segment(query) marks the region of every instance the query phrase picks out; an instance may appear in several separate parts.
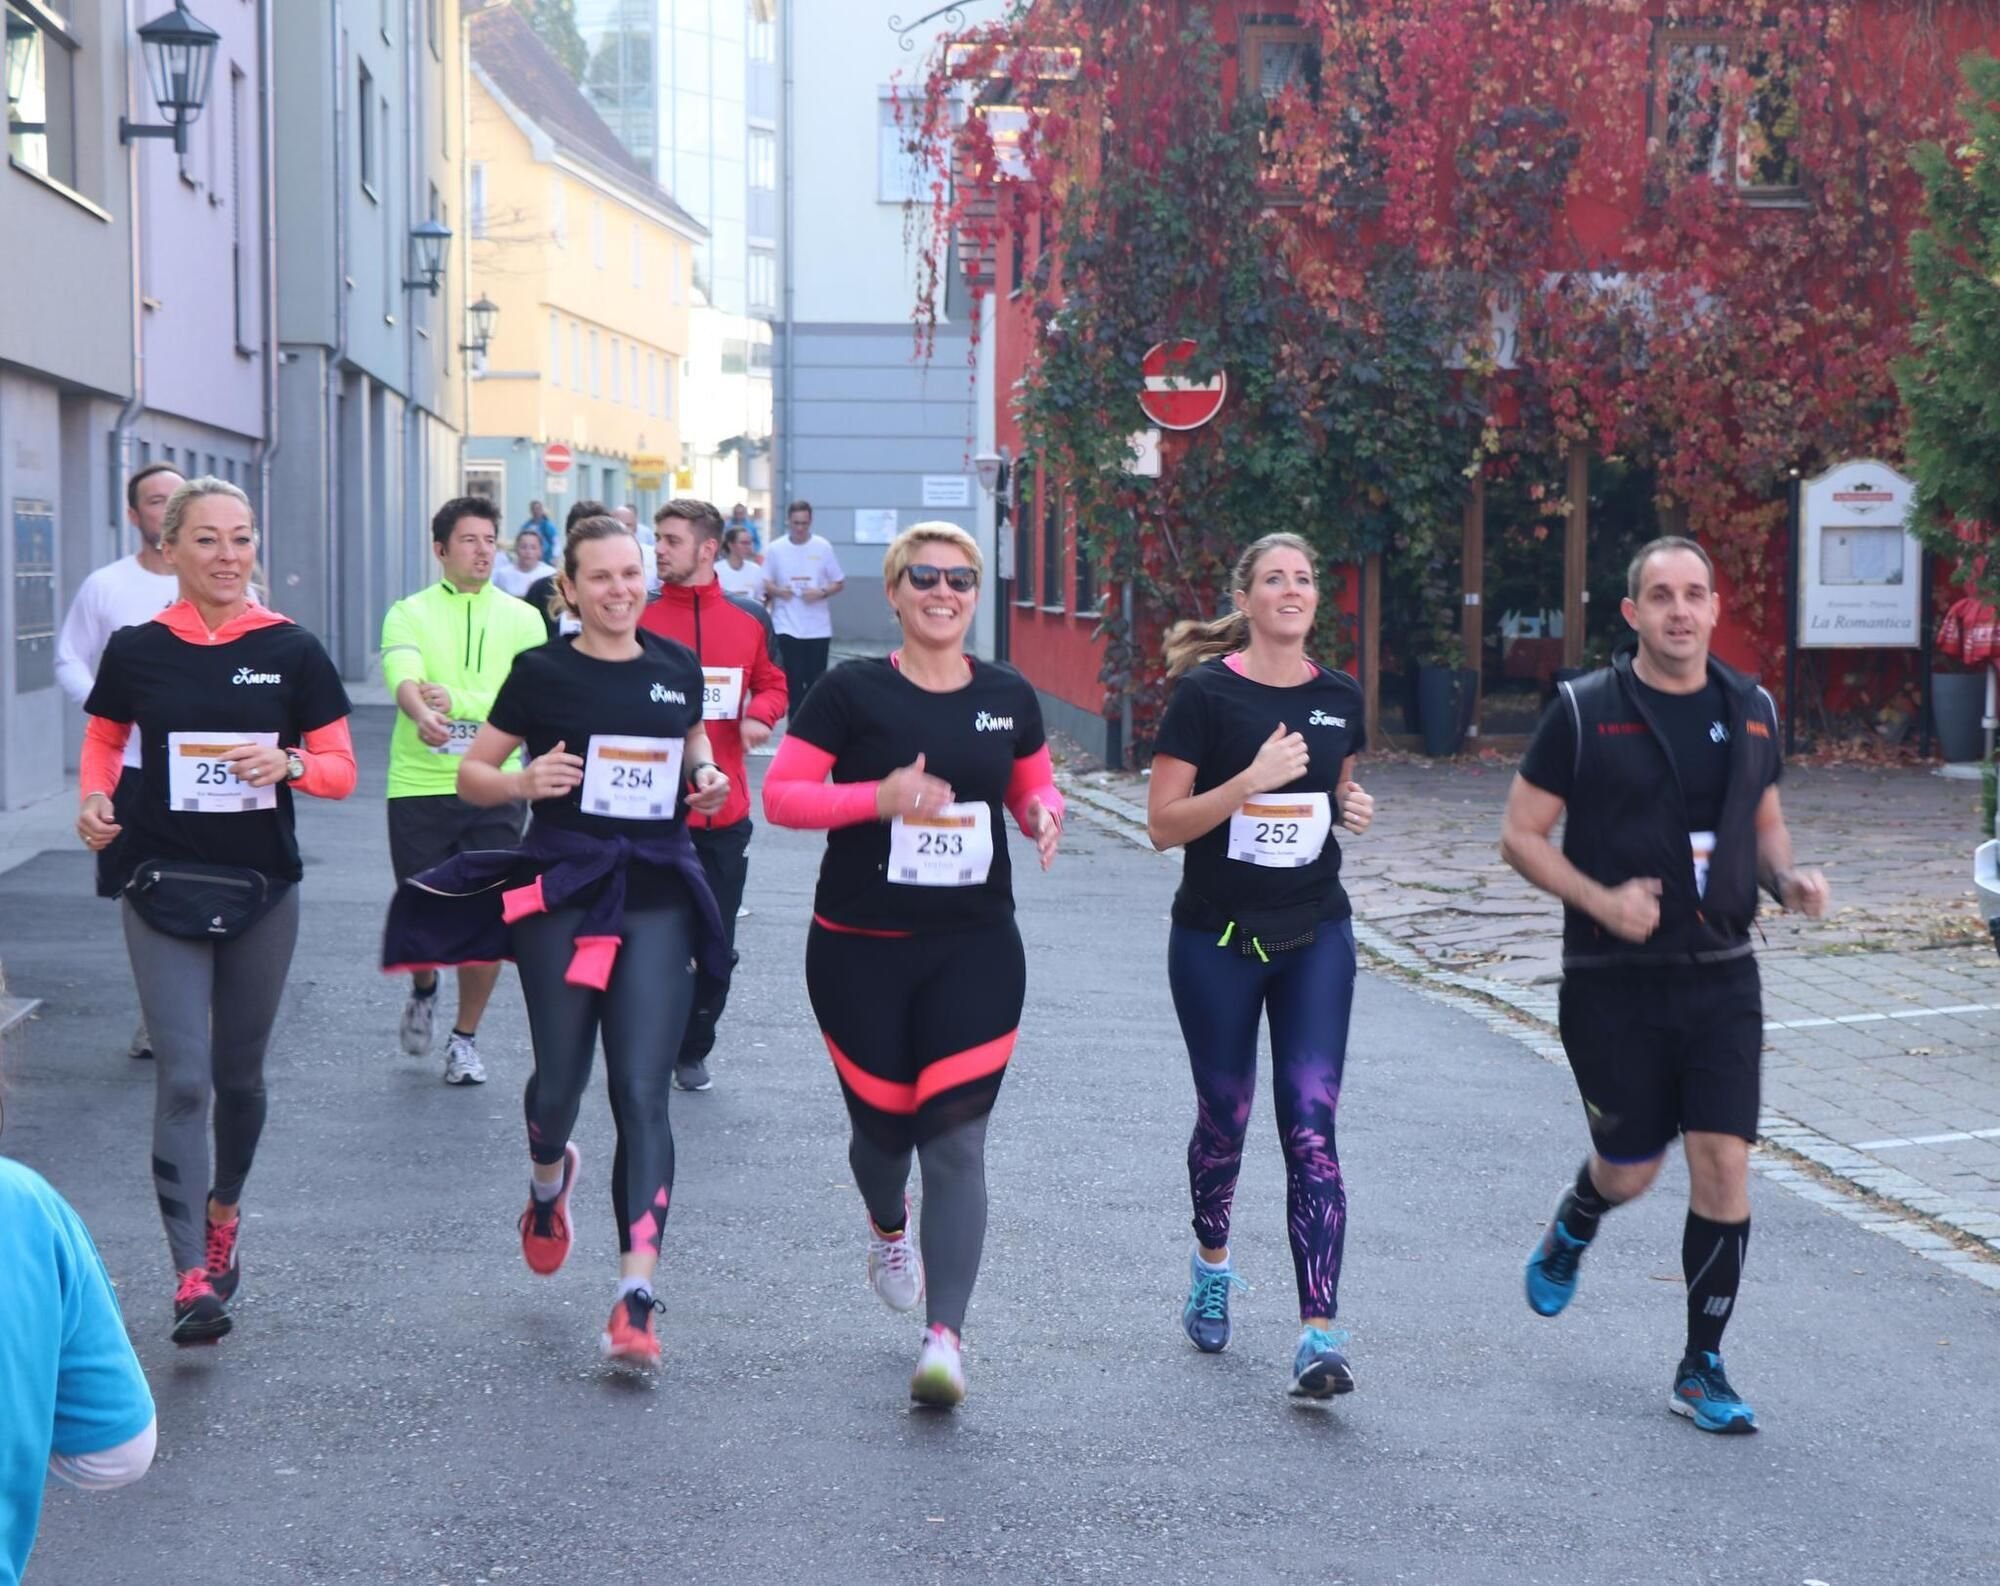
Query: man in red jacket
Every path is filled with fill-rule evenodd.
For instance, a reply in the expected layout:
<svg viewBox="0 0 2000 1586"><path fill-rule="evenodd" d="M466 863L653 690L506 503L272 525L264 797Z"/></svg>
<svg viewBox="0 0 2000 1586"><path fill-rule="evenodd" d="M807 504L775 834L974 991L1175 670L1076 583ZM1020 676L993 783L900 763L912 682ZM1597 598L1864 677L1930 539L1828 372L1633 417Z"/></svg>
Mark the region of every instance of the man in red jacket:
<svg viewBox="0 0 2000 1586"><path fill-rule="evenodd" d="M688 815L689 831L717 900L732 952L737 916L745 888L752 831L745 752L765 743L789 706L785 672L771 659L766 617L725 594L713 571L724 527L716 507L696 499L674 499L655 513L655 557L662 588L641 619L642 628L693 648L705 671L704 716L712 754L731 785L728 799L714 815ZM712 1082L706 1066L727 992L693 1010L675 1071L675 1085L684 1090L708 1090Z"/></svg>

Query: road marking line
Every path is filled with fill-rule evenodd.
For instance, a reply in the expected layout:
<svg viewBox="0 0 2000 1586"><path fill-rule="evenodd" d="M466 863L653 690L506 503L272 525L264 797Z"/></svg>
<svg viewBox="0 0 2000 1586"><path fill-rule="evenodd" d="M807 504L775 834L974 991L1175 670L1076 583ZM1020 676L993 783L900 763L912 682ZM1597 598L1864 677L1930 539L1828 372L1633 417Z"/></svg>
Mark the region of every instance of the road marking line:
<svg viewBox="0 0 2000 1586"><path fill-rule="evenodd" d="M1987 1139L2000 1139L2000 1127L1982 1130L1955 1132L1912 1137L1896 1137L1856 1143L1851 1149L1872 1152L1903 1147L1953 1143Z"/></svg>
<svg viewBox="0 0 2000 1586"><path fill-rule="evenodd" d="M1895 1020L1905 1020L1986 1012L2000 1012L2000 1004L1964 1004L1944 1007L1893 1011L1885 1013L1864 1013L1841 1016L1780 1021L1766 1021L1765 1030L1800 1030Z"/></svg>

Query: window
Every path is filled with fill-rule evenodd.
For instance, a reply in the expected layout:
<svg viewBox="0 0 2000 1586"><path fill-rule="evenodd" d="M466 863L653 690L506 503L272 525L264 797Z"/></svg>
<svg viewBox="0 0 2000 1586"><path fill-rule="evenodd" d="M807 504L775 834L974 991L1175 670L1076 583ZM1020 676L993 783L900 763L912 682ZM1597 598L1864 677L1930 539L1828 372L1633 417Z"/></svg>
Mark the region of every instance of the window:
<svg viewBox="0 0 2000 1586"><path fill-rule="evenodd" d="M28 170L73 188L77 179L74 122L74 40L53 16L38 7L9 4L4 7L9 158Z"/></svg>
<svg viewBox="0 0 2000 1586"><path fill-rule="evenodd" d="M1283 101L1288 94L1301 94L1315 105L1319 102L1321 62L1315 45L1303 28L1288 24L1250 24L1242 29L1239 52L1245 73L1265 111L1265 125L1259 137L1267 178L1284 179L1288 147L1284 129Z"/></svg>
<svg viewBox="0 0 2000 1586"><path fill-rule="evenodd" d="M1013 592L1016 605L1028 606L1034 605L1034 553L1036 524L1037 472L1032 462L1024 458L1013 466L1012 479L1015 536L1013 566Z"/></svg>
<svg viewBox="0 0 2000 1586"><path fill-rule="evenodd" d="M639 372L639 354L637 344L628 342L627 347L628 375L627 386L630 404L637 410L641 400L641 390Z"/></svg>
<svg viewBox="0 0 2000 1586"><path fill-rule="evenodd" d="M878 201L911 204L925 198L925 174L916 141L923 112L921 100L899 98L894 89L882 89L878 97Z"/></svg>
<svg viewBox="0 0 2000 1586"><path fill-rule="evenodd" d="M777 141L775 132L753 128L748 133L748 181L751 188L774 191L777 185L776 169L777 153Z"/></svg>
<svg viewBox="0 0 2000 1586"><path fill-rule="evenodd" d="M475 162L468 167L468 194L469 212L468 221L471 234L474 238L486 237L487 173L484 162Z"/></svg>
<svg viewBox="0 0 2000 1586"><path fill-rule="evenodd" d="M610 396L613 403L623 403L623 363L620 338L613 336L609 338Z"/></svg>
<svg viewBox="0 0 2000 1586"><path fill-rule="evenodd" d="M751 20L749 34L749 57L752 62L763 64L774 64L777 59L775 22L769 20Z"/></svg>
<svg viewBox="0 0 2000 1586"><path fill-rule="evenodd" d="M548 316L548 327L549 335L547 367L544 374L545 380L553 385L560 385L562 381L562 343L559 317L551 311Z"/></svg>
<svg viewBox="0 0 2000 1586"><path fill-rule="evenodd" d="M603 205L599 200L592 200L590 213L592 253L594 266L601 271L606 267L606 232Z"/></svg>
<svg viewBox="0 0 2000 1586"><path fill-rule="evenodd" d="M593 397L602 397L603 389L600 340L598 329L593 327L589 332L588 338L589 352L589 394Z"/></svg>
<svg viewBox="0 0 2000 1586"><path fill-rule="evenodd" d="M661 417L671 421L675 417L674 404L675 376L674 360L670 358L663 358L660 374L660 397Z"/></svg>
<svg viewBox="0 0 2000 1586"><path fill-rule="evenodd" d="M644 290L644 249L642 229L636 220L631 223L630 234L630 254L631 284L635 290Z"/></svg>
<svg viewBox="0 0 2000 1586"><path fill-rule="evenodd" d="M646 356L645 395L646 410L649 416L658 416L658 406L657 359L655 353L649 350Z"/></svg>
<svg viewBox="0 0 2000 1586"><path fill-rule="evenodd" d="M1748 88L1739 107L1726 101L1732 52L1742 46L1724 32L1662 28L1655 36L1655 89L1649 129L1667 159L1688 175L1730 182L1749 199L1795 199L1803 180L1797 150L1800 111L1785 61L1762 49L1750 54L1744 76Z"/></svg>
<svg viewBox="0 0 2000 1586"><path fill-rule="evenodd" d="M1041 540L1042 544L1040 602L1045 609L1065 610L1063 520L1061 492L1052 482L1045 482L1041 504Z"/></svg>
<svg viewBox="0 0 2000 1586"><path fill-rule="evenodd" d="M357 70L357 87L355 111L358 133L358 176L363 191L372 199L376 199L376 167L378 136L374 121L375 105L374 80L366 64L359 64Z"/></svg>
<svg viewBox="0 0 2000 1586"><path fill-rule="evenodd" d="M1098 613L1098 599L1096 591L1094 569L1088 535L1080 515L1072 527L1074 550L1074 612L1080 616L1096 617Z"/></svg>
<svg viewBox="0 0 2000 1586"><path fill-rule="evenodd" d="M776 260L773 254L753 251L747 257L747 289L749 305L754 309L773 310L776 306Z"/></svg>
<svg viewBox="0 0 2000 1586"><path fill-rule="evenodd" d="M563 178L558 174L551 177L551 192L550 203L551 229L554 240L558 246L566 246L567 240L566 217L566 192Z"/></svg>
<svg viewBox="0 0 2000 1586"><path fill-rule="evenodd" d="M232 254L235 346L239 354L252 355L259 338L254 333L257 314L254 287L259 271L246 218L244 172L250 161L248 147L247 76L241 69L232 66L229 79L229 150L228 197Z"/></svg>
<svg viewBox="0 0 2000 1586"><path fill-rule="evenodd" d="M581 393L583 389L583 378L582 335L580 325L572 319L570 326L570 387L573 392Z"/></svg>

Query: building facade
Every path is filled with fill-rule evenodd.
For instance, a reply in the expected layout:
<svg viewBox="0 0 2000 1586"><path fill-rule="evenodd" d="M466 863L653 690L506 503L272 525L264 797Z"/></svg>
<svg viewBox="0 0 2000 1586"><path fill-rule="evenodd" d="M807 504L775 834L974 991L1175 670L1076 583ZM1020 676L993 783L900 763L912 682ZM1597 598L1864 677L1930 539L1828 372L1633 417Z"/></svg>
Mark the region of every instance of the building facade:
<svg viewBox="0 0 2000 1586"><path fill-rule="evenodd" d="M576 0L575 16L589 56L582 84L592 104L644 168L708 233L696 260L680 476L682 486L727 508L739 501L765 508L770 522L773 324L781 314L782 211L779 178L782 110L778 43L781 0Z"/></svg>
<svg viewBox="0 0 2000 1586"><path fill-rule="evenodd" d="M465 134L463 41L458 7L439 0L287 0L275 41L279 407L268 558L274 603L322 636L345 677L369 675L386 606L432 577L427 524L435 506L460 488L467 335L463 238L445 250L442 271L432 271L417 232L427 223L461 232Z"/></svg>
<svg viewBox="0 0 2000 1586"><path fill-rule="evenodd" d="M539 499L559 521L569 501L592 498L649 512L672 491L671 469L680 461L695 256L707 233L645 173L518 12L497 6L466 17L471 62L468 227L472 294L497 306L492 343L474 370L465 472L468 491L495 498L509 524L523 521L529 501ZM545 467L551 442L568 447L568 468L554 474Z"/></svg>
<svg viewBox="0 0 2000 1586"><path fill-rule="evenodd" d="M56 792L80 745L81 716L53 683L54 632L83 577L134 548L122 498L126 478L150 461L169 461L186 474L211 473L241 485L269 521L263 470L271 435L270 280L267 254L268 82L271 0L210 0L201 19L218 34L206 102L189 128L185 154L164 138L120 142L120 118L157 126L162 116L147 86L132 11L121 0L51 7L34 0L7 0L8 163L0 173L0 222L11 237L34 237L34 266L10 269L0 301L0 499L6 518L0 560L0 808Z"/></svg>

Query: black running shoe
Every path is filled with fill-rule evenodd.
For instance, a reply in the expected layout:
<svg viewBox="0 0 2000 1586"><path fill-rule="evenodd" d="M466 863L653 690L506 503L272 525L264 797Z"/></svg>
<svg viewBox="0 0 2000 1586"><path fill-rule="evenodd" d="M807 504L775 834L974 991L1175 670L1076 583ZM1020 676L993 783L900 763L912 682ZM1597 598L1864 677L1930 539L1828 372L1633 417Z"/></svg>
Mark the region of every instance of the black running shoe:
<svg viewBox="0 0 2000 1586"><path fill-rule="evenodd" d="M234 1299L240 1280L237 1247L242 1220L240 1215L223 1224L208 1222L205 1249L205 1272L216 1295L225 1305Z"/></svg>
<svg viewBox="0 0 2000 1586"><path fill-rule="evenodd" d="M172 1341L179 1345L212 1344L231 1331L233 1324L204 1267L195 1267L181 1273L174 1304L175 1323L171 1333Z"/></svg>

